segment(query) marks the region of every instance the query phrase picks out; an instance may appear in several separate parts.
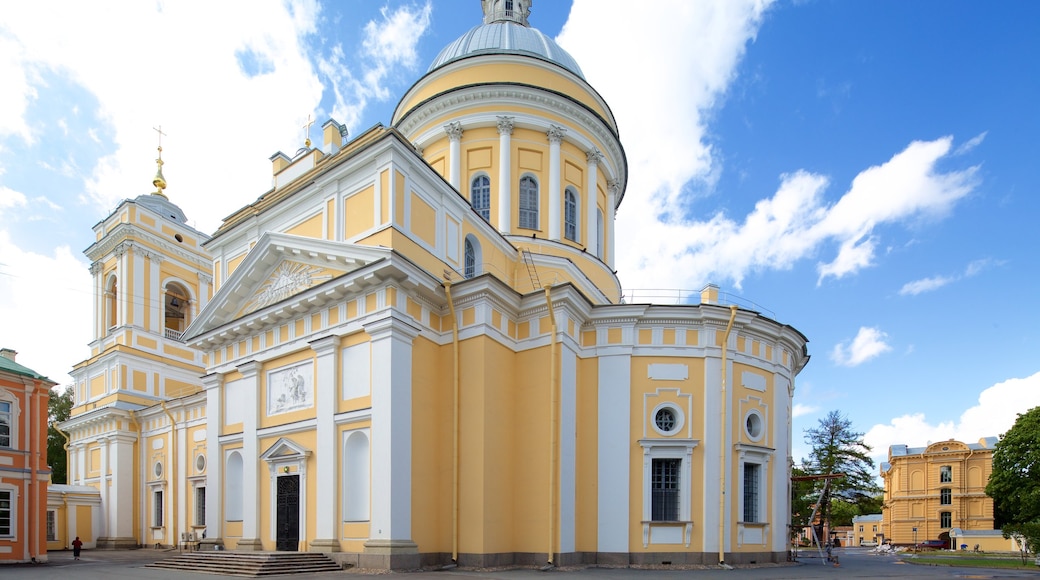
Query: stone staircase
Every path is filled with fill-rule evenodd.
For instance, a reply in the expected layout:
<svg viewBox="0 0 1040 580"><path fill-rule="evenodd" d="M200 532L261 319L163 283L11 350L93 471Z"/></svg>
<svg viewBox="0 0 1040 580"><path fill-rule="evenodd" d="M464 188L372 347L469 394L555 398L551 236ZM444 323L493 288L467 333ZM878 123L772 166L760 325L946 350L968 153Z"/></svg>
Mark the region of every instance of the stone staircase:
<svg viewBox="0 0 1040 580"><path fill-rule="evenodd" d="M180 571L185 572L248 577L341 571L341 566L324 554L311 552L251 552L214 551L210 552L188 552L147 565L146 567Z"/></svg>

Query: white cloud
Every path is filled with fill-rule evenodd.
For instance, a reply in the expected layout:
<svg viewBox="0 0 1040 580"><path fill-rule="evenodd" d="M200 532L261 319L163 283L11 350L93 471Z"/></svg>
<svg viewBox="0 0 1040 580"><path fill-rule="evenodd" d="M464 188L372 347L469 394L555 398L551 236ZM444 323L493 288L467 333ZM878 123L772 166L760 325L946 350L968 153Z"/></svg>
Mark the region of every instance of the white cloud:
<svg viewBox="0 0 1040 580"><path fill-rule="evenodd" d="M770 2L723 0L715 2L661 1L640 4L591 0L575 0L569 19L557 40L579 61L588 80L613 107L629 156L629 180L626 197L617 215L617 239L638 239L640 243L616 247L616 263L624 285L638 281L640 288L700 288L704 283L731 280L738 289L745 277L758 271L786 269L836 247L835 257L818 265L819 282L851 275L874 264L879 246L878 226L944 216L955 203L974 189L976 168L941 173L935 166L950 155L952 138L913 142L886 162L863 170L836 202L825 198L829 178L793 168L781 178L777 192L766 192L750 214L742 217L716 213L701 220L687 218L682 210L695 201L693 191L710 188L722 167L709 142L708 121L721 104L749 42L753 42ZM603 30L624 31L625 43L604 39ZM646 54L680 55L684 58L644 58Z"/></svg>
<svg viewBox="0 0 1040 580"><path fill-rule="evenodd" d="M27 202L26 196L20 192L11 189L0 185L0 211L16 207L25 206Z"/></svg>
<svg viewBox="0 0 1040 580"><path fill-rule="evenodd" d="M18 362L63 385L72 383L68 373L72 365L86 358L89 354L90 329L92 324L91 303L92 298L91 279L85 263L80 261L67 246L58 247L52 255L43 255L25 251L15 245L6 230L0 230L0 318L0 346L19 351Z"/></svg>
<svg viewBox="0 0 1040 580"><path fill-rule="evenodd" d="M972 151L983 142L988 132L982 132L982 133L970 139L960 146L954 153L954 155L962 155Z"/></svg>
<svg viewBox="0 0 1040 580"><path fill-rule="evenodd" d="M30 85L29 77L36 75L34 70L23 66L24 55L20 43L9 35L4 29L0 26L0 79L3 79L4 89L0 91L0 137L16 135L25 142L31 143L33 138L25 117L25 113L30 101L36 98L36 89ZM5 6L5 15L13 7Z"/></svg>
<svg viewBox="0 0 1040 580"><path fill-rule="evenodd" d="M819 410L819 407L815 406L808 405L800 403L795 403L792 409L792 418L796 418L802 416L811 414Z"/></svg>
<svg viewBox="0 0 1040 580"><path fill-rule="evenodd" d="M964 411L958 419L930 423L924 413L906 414L894 418L887 424L876 424L865 433L864 441L873 447L873 456L886 461L889 447L893 445L924 446L929 443L952 438L964 442L973 443L984 437L1000 436L1013 426L1018 414L1040 405L1040 372L1024 378L1012 378L987 388L980 393L977 404Z"/></svg>
<svg viewBox="0 0 1040 580"><path fill-rule="evenodd" d="M926 278L906 283L899 291L899 295L917 295L926 292L932 291L947 285L955 280L955 278L940 276L933 276L935 277Z"/></svg>
<svg viewBox="0 0 1040 580"><path fill-rule="evenodd" d="M887 334L876 328L861 327L856 336L851 342L847 341L837 344L833 349L831 355L832 360L838 365L851 367L860 365L892 349L886 342Z"/></svg>

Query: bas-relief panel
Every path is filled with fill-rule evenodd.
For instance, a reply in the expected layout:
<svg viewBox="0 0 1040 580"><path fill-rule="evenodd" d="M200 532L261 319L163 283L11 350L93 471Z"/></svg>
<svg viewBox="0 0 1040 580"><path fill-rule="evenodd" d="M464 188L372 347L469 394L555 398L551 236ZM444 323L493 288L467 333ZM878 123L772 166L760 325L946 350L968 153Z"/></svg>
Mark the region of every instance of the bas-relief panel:
<svg viewBox="0 0 1040 580"><path fill-rule="evenodd" d="M275 270L246 307L242 313L249 313L282 300L332 278L334 274L329 270L300 263L288 261L283 261Z"/></svg>
<svg viewBox="0 0 1040 580"><path fill-rule="evenodd" d="M313 364L310 360L304 363L268 372L267 380L267 415L271 416L312 407L314 399L313 388Z"/></svg>

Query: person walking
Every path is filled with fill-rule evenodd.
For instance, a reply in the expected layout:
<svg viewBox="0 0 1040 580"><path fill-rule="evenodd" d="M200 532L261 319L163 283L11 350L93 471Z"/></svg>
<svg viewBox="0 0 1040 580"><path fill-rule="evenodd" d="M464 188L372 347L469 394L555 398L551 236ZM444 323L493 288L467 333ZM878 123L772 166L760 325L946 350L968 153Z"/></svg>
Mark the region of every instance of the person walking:
<svg viewBox="0 0 1040 580"><path fill-rule="evenodd" d="M78 535L75 539L72 543L74 556L74 560L80 560L81 549L83 544Z"/></svg>

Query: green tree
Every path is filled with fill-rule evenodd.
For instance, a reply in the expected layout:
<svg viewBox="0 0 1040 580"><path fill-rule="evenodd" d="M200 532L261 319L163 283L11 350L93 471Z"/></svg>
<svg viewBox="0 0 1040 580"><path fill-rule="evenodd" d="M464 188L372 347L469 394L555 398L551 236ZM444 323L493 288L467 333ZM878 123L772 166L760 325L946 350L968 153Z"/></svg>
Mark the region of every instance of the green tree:
<svg viewBox="0 0 1040 580"><path fill-rule="evenodd" d="M56 388L51 391L48 406L48 415L49 420L47 458L52 470L51 481L56 484L67 484L67 457L65 449L66 439L54 424L67 420L70 416L73 403L73 386L65 386L63 392Z"/></svg>
<svg viewBox="0 0 1040 580"><path fill-rule="evenodd" d="M1036 407L1023 414L1019 414L1012 428L1001 437L994 450L992 470L985 492L994 500L995 522L1003 531L1005 537L1017 536L1024 539L1030 550L1036 552L1040 544L1040 407Z"/></svg>
<svg viewBox="0 0 1040 580"><path fill-rule="evenodd" d="M808 461L802 461L807 472L818 475L843 474L840 478L831 479L830 484L820 500L819 522L830 522L832 517L831 503L835 499L852 504L864 503L868 506L871 499L882 491L876 481L875 461L867 454L872 450L863 440L863 433L853 430L851 421L839 411L832 411L819 420L818 427L805 430L805 441L811 448ZM821 480L816 483L817 495L825 482Z"/></svg>

